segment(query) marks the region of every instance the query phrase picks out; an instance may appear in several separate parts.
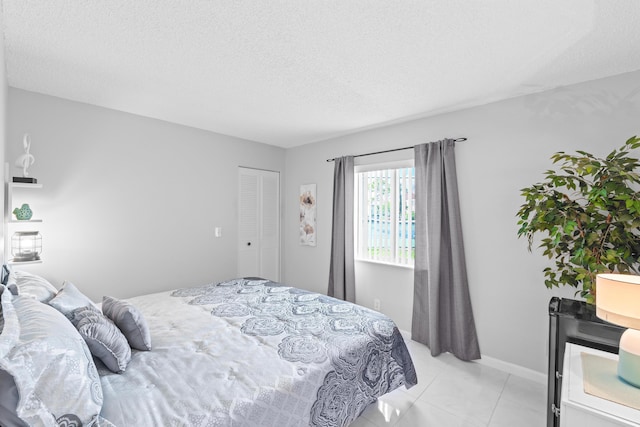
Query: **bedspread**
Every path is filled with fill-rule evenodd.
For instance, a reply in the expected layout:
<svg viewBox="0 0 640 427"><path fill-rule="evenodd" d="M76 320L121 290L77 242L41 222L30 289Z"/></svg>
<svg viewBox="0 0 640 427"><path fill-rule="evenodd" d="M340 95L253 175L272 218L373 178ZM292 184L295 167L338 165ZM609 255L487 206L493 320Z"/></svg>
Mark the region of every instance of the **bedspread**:
<svg viewBox="0 0 640 427"><path fill-rule="evenodd" d="M403 385L410 387L417 382L415 371L404 341L396 325L385 315L354 304L265 280L237 279L221 283L129 298L144 314L152 335L152 351L135 351L125 372L119 375L99 367L104 396L102 415L118 427L134 426L347 426L378 397Z"/></svg>

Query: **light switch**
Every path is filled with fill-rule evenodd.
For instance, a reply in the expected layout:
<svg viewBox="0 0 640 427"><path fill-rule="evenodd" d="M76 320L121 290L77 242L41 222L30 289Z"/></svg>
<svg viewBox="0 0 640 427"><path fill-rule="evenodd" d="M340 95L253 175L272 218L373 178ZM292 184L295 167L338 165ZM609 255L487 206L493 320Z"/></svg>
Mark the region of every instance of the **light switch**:
<svg viewBox="0 0 640 427"><path fill-rule="evenodd" d="M215 227L214 234L216 238L222 237L222 228L220 227Z"/></svg>

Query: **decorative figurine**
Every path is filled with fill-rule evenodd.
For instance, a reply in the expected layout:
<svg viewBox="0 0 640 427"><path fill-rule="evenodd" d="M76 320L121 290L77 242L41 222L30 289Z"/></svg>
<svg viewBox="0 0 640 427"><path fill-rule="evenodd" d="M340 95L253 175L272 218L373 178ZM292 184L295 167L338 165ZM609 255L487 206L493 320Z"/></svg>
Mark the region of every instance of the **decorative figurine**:
<svg viewBox="0 0 640 427"><path fill-rule="evenodd" d="M31 139L29 134L25 132L23 139L23 144L25 153L19 156L15 163L16 167L22 168L23 172L23 177L28 177L28 170L27 172L28 167L34 164L35 160L34 156L29 152L31 143Z"/></svg>
<svg viewBox="0 0 640 427"><path fill-rule="evenodd" d="M30 220L33 214L33 213L28 204L22 204L21 208L15 208L12 213L15 215L17 220Z"/></svg>

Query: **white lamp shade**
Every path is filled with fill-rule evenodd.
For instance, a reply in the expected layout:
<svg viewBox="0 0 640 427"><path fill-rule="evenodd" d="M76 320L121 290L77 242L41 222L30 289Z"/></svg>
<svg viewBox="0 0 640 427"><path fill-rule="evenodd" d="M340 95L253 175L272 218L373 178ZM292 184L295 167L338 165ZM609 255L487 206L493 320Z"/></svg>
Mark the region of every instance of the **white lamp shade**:
<svg viewBox="0 0 640 427"><path fill-rule="evenodd" d="M600 318L611 323L621 326L640 330L640 276L623 274L598 274L596 278L596 315Z"/></svg>

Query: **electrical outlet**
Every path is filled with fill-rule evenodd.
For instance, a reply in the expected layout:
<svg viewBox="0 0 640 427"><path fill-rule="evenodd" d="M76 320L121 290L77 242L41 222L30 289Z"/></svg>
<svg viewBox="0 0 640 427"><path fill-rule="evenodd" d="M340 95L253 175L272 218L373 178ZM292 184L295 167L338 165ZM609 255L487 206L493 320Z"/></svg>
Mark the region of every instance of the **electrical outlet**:
<svg viewBox="0 0 640 427"><path fill-rule="evenodd" d="M380 299L376 299L378 298L374 299L374 310L380 311L381 308L381 304Z"/></svg>

